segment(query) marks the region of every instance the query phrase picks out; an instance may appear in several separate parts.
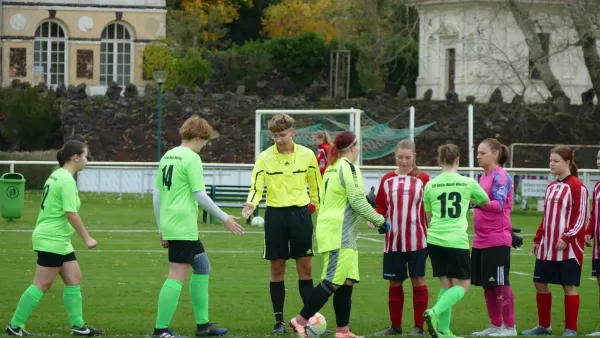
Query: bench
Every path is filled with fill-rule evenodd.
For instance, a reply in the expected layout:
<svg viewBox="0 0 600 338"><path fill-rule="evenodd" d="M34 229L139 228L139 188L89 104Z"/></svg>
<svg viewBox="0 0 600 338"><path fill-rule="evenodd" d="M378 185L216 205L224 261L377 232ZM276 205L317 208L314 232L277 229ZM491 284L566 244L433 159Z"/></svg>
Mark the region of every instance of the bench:
<svg viewBox="0 0 600 338"><path fill-rule="evenodd" d="M232 207L239 208L241 213L243 203L245 203L251 186L216 185L207 185L206 190L211 199L220 207ZM260 207L264 207L264 198L254 212L254 217L258 216ZM207 224L207 219L209 214L205 209L203 212L203 222ZM214 216L210 214L210 224L215 224ZM250 218L245 222L250 223ZM266 188L263 194L266 194Z"/></svg>

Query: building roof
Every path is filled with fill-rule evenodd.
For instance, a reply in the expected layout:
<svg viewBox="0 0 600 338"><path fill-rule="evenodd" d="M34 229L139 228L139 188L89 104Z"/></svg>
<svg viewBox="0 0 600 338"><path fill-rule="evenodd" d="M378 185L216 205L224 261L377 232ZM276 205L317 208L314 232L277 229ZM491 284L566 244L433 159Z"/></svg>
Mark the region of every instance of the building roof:
<svg viewBox="0 0 600 338"><path fill-rule="evenodd" d="M52 6L87 7L134 7L157 8L166 8L166 0L5 0L0 2L4 6L17 6L21 5L26 6Z"/></svg>

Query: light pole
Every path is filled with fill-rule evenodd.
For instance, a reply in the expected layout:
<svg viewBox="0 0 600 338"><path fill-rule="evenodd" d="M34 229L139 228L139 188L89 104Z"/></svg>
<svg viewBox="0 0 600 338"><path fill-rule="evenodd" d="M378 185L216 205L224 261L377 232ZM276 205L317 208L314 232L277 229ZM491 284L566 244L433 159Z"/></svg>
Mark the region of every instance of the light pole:
<svg viewBox="0 0 600 338"><path fill-rule="evenodd" d="M162 133L162 86L168 75L168 72L164 71L153 71L153 77L158 84L158 129L157 134L158 132L157 139L157 161L160 161L161 157Z"/></svg>

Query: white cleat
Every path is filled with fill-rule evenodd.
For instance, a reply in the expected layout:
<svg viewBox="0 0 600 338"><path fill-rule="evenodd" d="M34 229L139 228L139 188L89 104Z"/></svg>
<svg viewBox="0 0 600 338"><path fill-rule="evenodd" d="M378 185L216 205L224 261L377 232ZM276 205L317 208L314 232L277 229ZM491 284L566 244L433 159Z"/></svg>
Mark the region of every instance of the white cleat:
<svg viewBox="0 0 600 338"><path fill-rule="evenodd" d="M594 332L587 335L588 336L600 336L600 329L599 329Z"/></svg>
<svg viewBox="0 0 600 338"><path fill-rule="evenodd" d="M511 328L504 325L503 324L500 331L496 333L490 334L491 337L514 337L518 335L516 328L516 327Z"/></svg>
<svg viewBox="0 0 600 338"><path fill-rule="evenodd" d="M502 331L502 327L499 327L492 325L490 327L482 331L477 332L473 332L472 335L477 337L490 336L493 334L494 334L498 333Z"/></svg>

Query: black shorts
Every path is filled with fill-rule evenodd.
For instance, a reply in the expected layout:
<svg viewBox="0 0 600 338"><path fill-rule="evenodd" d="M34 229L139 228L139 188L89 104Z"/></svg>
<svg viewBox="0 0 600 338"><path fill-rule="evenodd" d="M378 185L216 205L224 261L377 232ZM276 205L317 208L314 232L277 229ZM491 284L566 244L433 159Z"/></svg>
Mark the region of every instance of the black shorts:
<svg viewBox="0 0 600 338"><path fill-rule="evenodd" d="M581 277L581 268L575 258L562 261L549 261L536 259L534 271L533 281L537 283L551 284L564 285L562 286L570 285L579 286Z"/></svg>
<svg viewBox="0 0 600 338"><path fill-rule="evenodd" d="M37 251L38 258L37 260L37 264L44 267L62 267L64 263L77 260L74 252L64 255L49 252L41 251Z"/></svg>
<svg viewBox="0 0 600 338"><path fill-rule="evenodd" d="M431 262L433 273L433 277L446 277L464 280L468 280L471 278L470 253L468 249L461 249L444 247L431 244L428 243L428 252Z"/></svg>
<svg viewBox="0 0 600 338"><path fill-rule="evenodd" d="M206 252L200 239L195 241L191 240L168 240L169 245L168 250L168 256L169 262L176 263L188 264L192 264L196 255Z"/></svg>
<svg viewBox="0 0 600 338"><path fill-rule="evenodd" d="M498 246L496 247L485 248L481 249L473 248L471 256L471 281L473 285L485 287L491 287L505 285L510 285L509 281L510 261L511 248L506 246Z"/></svg>
<svg viewBox="0 0 600 338"><path fill-rule="evenodd" d="M422 248L424 249L407 252L402 252L400 251L384 253L383 264L383 277L385 280L400 281L404 281L410 276L411 278L424 277L427 258L427 248Z"/></svg>
<svg viewBox="0 0 600 338"><path fill-rule="evenodd" d="M313 227L312 218L308 206L300 207L282 207L281 208L271 207L266 207L264 230L265 238L263 258L268 260L298 258L313 256Z"/></svg>
<svg viewBox="0 0 600 338"><path fill-rule="evenodd" d="M593 259L592 262L592 276L600 276L600 259Z"/></svg>

